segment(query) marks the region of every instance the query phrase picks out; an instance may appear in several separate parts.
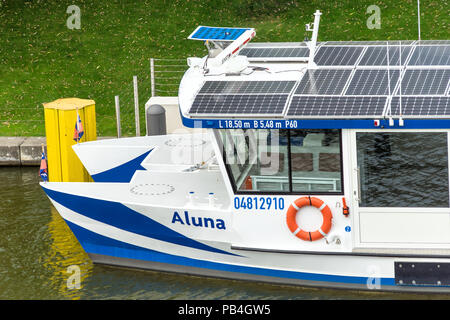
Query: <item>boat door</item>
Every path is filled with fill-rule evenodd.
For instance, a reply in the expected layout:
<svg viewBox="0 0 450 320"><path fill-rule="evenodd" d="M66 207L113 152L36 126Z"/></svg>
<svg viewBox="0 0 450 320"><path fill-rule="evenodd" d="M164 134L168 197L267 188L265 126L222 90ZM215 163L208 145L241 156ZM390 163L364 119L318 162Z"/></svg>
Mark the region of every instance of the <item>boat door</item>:
<svg viewBox="0 0 450 320"><path fill-rule="evenodd" d="M352 175L352 206L354 231L354 247L362 248L448 248L450 243L449 175L449 130L389 130L352 130L350 136Z"/></svg>

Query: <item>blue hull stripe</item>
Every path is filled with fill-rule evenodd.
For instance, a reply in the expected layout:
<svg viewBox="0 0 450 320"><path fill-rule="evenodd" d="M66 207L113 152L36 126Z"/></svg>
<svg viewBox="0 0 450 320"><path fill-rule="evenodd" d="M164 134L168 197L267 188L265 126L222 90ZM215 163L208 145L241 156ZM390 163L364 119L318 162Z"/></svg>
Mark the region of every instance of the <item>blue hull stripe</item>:
<svg viewBox="0 0 450 320"><path fill-rule="evenodd" d="M66 221L72 231L80 242L86 252L121 258L126 258L144 261L149 261L201 268L256 275L283 278L316 281L339 283L363 284L367 283L368 278L364 277L343 276L280 270L255 267L241 266L200 260L177 256L163 253L136 246L105 237L80 227L68 221ZM380 285L395 285L394 278L380 278Z"/></svg>
<svg viewBox="0 0 450 320"><path fill-rule="evenodd" d="M187 237L131 209L120 203L67 194L47 189L43 186L44 190L50 198L67 208L80 214L92 219L120 229L144 236L179 245L221 254L236 255L207 245Z"/></svg>
<svg viewBox="0 0 450 320"><path fill-rule="evenodd" d="M92 175L93 180L96 182L111 182L126 183L130 182L134 174L138 170L147 170L140 165L148 155L153 149L152 149L139 156L127 162L115 167L97 174Z"/></svg>

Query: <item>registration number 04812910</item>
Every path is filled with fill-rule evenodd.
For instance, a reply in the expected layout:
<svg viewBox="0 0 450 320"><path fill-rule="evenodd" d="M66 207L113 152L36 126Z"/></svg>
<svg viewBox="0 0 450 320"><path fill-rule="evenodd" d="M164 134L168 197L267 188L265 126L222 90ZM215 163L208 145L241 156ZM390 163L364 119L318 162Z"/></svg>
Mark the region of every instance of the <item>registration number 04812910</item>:
<svg viewBox="0 0 450 320"><path fill-rule="evenodd" d="M234 197L234 209L255 210L283 210L285 207L284 198L280 197L253 197Z"/></svg>

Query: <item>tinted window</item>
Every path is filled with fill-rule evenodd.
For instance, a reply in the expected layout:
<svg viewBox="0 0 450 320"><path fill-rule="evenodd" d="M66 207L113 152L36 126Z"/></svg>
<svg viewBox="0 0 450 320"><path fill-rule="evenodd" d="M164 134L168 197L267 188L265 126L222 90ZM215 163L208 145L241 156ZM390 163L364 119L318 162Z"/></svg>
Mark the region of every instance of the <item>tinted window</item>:
<svg viewBox="0 0 450 320"><path fill-rule="evenodd" d="M356 133L358 164L360 172L360 206L365 207L449 207L447 133L426 133Z"/></svg>

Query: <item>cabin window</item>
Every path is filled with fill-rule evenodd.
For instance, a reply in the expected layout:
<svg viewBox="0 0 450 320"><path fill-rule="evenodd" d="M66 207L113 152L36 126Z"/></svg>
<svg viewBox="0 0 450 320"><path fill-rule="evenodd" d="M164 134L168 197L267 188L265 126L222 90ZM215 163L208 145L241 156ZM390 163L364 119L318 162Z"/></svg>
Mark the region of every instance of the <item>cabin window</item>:
<svg viewBox="0 0 450 320"><path fill-rule="evenodd" d="M277 130L250 129L246 130L219 130L220 136L223 143L224 158L230 178L237 192L270 192L315 194L316 193L342 193L341 142L339 130L291 130L283 129Z"/></svg>
<svg viewBox="0 0 450 320"><path fill-rule="evenodd" d="M447 132L395 132L378 133L360 132L356 134L357 146L358 167L360 172L360 207L449 207L448 159Z"/></svg>
<svg viewBox="0 0 450 320"><path fill-rule="evenodd" d="M287 136L287 130L255 130L251 129L247 130L220 130L223 143L225 154L224 160L228 168L237 191L246 191L289 192L289 174L288 159Z"/></svg>
<svg viewBox="0 0 450 320"><path fill-rule="evenodd" d="M292 191L296 192L311 193L334 192L338 193L342 192L340 130L306 130L290 130L290 144L292 177Z"/></svg>

